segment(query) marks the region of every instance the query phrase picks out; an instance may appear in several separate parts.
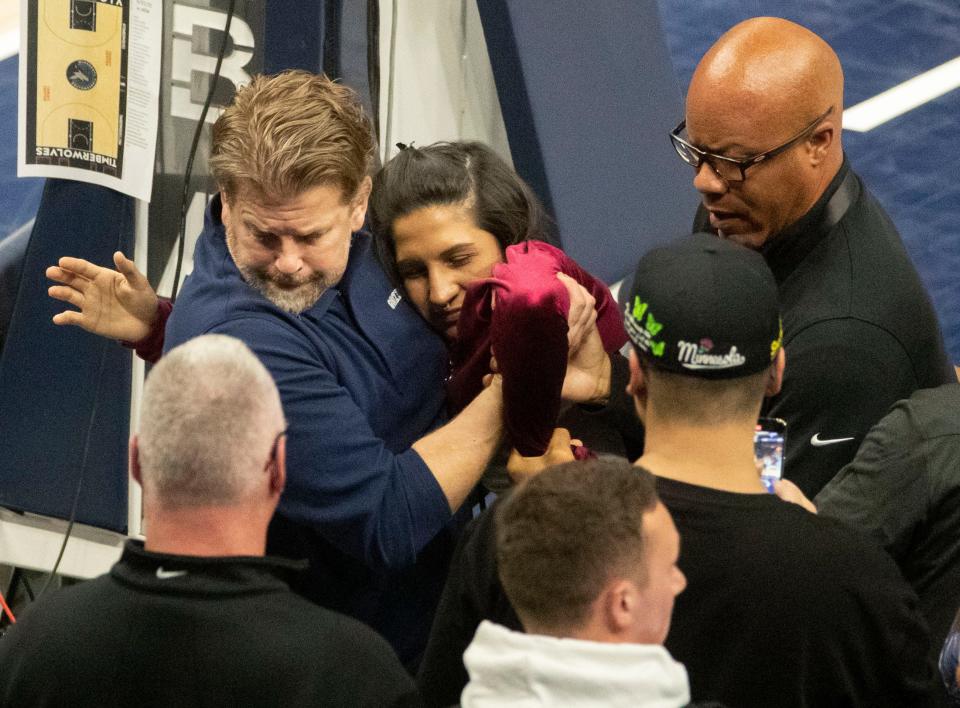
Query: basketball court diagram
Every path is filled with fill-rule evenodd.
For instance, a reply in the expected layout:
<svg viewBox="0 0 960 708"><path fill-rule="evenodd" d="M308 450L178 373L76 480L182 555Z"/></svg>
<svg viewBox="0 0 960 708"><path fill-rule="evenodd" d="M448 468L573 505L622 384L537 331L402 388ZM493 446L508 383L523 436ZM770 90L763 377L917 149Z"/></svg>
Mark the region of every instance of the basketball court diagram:
<svg viewBox="0 0 960 708"><path fill-rule="evenodd" d="M126 105L128 6L115 1L89 0L41 0L30 4L29 28L26 57L29 104L26 119L27 163L72 167L99 172L116 177L122 177L123 133Z"/></svg>
<svg viewBox="0 0 960 708"><path fill-rule="evenodd" d="M21 36L19 96L18 176L58 177L95 183L149 201L151 191L158 111L163 4L152 0L21 0Z"/></svg>

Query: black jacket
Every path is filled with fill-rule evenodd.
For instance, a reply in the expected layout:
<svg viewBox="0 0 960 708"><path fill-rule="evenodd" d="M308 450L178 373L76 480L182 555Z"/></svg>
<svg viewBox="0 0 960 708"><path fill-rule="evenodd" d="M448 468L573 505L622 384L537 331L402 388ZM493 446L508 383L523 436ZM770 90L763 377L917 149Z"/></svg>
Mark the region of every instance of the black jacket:
<svg viewBox="0 0 960 708"><path fill-rule="evenodd" d="M916 607L916 598L891 561L873 541L832 520L821 518L768 494L732 494L659 478L657 487L681 534L680 567L689 579L687 589L677 599L666 647L688 669L692 698L738 707L864 706L928 706L940 683L927 659L928 635ZM481 620L486 619L516 630L523 629L502 588L497 573L493 508L489 509L468 527L456 552L417 681L427 706L455 705L468 677L461 658Z"/></svg>
<svg viewBox="0 0 960 708"><path fill-rule="evenodd" d="M928 296L891 220L846 162L818 201L805 216L766 242L760 251L777 279L783 321L786 364L782 392L765 403L764 414L787 420L785 474L811 498L854 456L866 433L895 402L918 390L957 380L945 353L939 323ZM711 231L702 206L695 222L695 230Z"/></svg>
<svg viewBox="0 0 960 708"><path fill-rule="evenodd" d="M960 384L952 383L937 388L917 391L909 399L901 401L871 430L856 456L820 493L815 500L821 515L834 517L868 533L878 540L897 562L904 576L918 594L921 608L931 631L931 657L935 659L950 628L960 601Z"/></svg>
<svg viewBox="0 0 960 708"><path fill-rule="evenodd" d="M233 708L244 706L388 706L421 705L412 682L387 643L360 622L316 606L292 593L282 577L302 564L266 558L200 558L148 553L137 542L129 542L120 561L104 576L70 587L32 607L0 641L0 706L85 706L101 708L113 706L199 706Z"/></svg>

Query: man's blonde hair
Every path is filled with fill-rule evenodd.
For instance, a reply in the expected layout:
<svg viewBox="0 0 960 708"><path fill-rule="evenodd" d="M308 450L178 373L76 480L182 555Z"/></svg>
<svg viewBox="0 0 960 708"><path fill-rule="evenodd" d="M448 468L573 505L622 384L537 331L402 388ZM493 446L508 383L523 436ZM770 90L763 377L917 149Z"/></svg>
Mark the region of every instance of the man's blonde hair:
<svg viewBox="0 0 960 708"><path fill-rule="evenodd" d="M292 197L314 186L333 185L340 188L345 202L351 199L370 170L375 150L375 141L370 123L355 92L320 75L300 70L291 70L275 75L258 75L238 91L231 105L225 109L213 127L213 143L209 165L214 178L231 201L242 189L270 197Z"/></svg>

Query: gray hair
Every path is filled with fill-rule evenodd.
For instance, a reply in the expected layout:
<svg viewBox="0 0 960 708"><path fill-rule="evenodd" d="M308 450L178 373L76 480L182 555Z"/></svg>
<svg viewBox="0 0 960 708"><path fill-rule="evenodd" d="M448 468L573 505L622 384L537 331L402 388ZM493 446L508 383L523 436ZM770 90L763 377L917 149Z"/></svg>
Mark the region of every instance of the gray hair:
<svg viewBox="0 0 960 708"><path fill-rule="evenodd" d="M173 349L161 359L148 376L143 395L138 440L142 480L146 491L164 506L228 505L240 501L250 492L262 473L270 455L273 443L285 424L279 396L271 375L244 343L232 337L214 334L197 337Z"/></svg>

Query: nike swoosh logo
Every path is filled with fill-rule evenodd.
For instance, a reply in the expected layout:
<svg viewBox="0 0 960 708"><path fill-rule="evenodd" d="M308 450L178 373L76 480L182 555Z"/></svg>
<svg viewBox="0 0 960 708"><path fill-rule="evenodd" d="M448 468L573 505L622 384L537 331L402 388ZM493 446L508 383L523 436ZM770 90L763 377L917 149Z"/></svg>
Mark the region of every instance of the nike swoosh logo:
<svg viewBox="0 0 960 708"><path fill-rule="evenodd" d="M156 577L159 579L170 579L186 575L189 572L185 570L173 571L166 571L161 567L156 568Z"/></svg>
<svg viewBox="0 0 960 708"><path fill-rule="evenodd" d="M830 439L821 439L818 432L810 440L811 446L820 447L848 441L854 440L854 437L849 437Z"/></svg>

